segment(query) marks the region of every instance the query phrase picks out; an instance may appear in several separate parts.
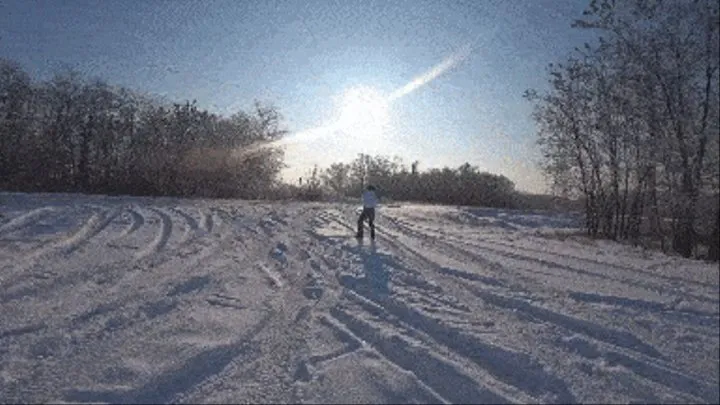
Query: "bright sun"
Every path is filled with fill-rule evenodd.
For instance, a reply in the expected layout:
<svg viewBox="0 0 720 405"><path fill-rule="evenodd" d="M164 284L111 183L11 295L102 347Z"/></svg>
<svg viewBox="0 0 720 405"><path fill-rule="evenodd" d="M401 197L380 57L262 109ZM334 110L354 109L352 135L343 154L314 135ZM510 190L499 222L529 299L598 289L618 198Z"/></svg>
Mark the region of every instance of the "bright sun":
<svg viewBox="0 0 720 405"><path fill-rule="evenodd" d="M378 91L368 87L354 87L345 92L341 100L339 108L339 115L337 123L339 129L347 134L366 139L376 139L381 136L384 128L388 124L389 118L389 110L387 98L382 96Z"/></svg>

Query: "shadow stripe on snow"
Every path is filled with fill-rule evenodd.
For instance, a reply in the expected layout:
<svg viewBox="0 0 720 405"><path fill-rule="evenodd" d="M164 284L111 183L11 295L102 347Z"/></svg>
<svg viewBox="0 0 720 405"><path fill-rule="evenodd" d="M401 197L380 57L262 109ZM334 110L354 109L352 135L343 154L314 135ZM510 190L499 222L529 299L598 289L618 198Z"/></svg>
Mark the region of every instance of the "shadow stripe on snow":
<svg viewBox="0 0 720 405"><path fill-rule="evenodd" d="M485 247L462 241L454 241L457 243L487 252L488 254L482 256L475 252L440 239L434 236L429 236L433 241L435 246L443 246L448 249L479 263L483 263L489 268L497 270L519 272L509 268L507 264L501 259L491 259L487 256L493 255L514 260L520 263L535 263L550 269L556 269L565 270L579 274L625 284L651 291L655 291L665 295L677 293L667 286L654 283L644 283L640 281L623 277L616 278L602 273L577 268L541 258L524 255L514 252L508 252L501 250L488 247ZM707 302L716 303L718 300L687 292L684 295L702 302ZM401 231L398 231L401 236L410 237ZM532 272L537 272L537 268L532 268ZM437 251L442 251L440 247Z"/></svg>
<svg viewBox="0 0 720 405"><path fill-rule="evenodd" d="M594 342L589 341L584 337L576 335L566 338L559 339L554 343L564 349L591 360L602 358L609 367L619 365L639 376L658 384L683 393L688 394L695 398L703 399L709 403L719 403L720 389L716 382L704 382L681 372L661 365L651 363L633 358L625 354L612 350L604 350Z"/></svg>
<svg viewBox="0 0 720 405"><path fill-rule="evenodd" d="M627 273L637 277L636 273L670 282L687 283L706 288L714 288L718 286L674 276L668 276L637 268L620 266L615 264L601 262L593 259L578 257L566 254L544 251L523 246L518 246L484 238L475 239L475 243L454 236L442 235L446 239L459 244L516 260L535 262L548 267L562 269L586 275L629 284L638 287L650 290L659 290L664 291L668 290L667 286L662 285L652 282L646 285L639 281L622 277L612 277L603 273L579 268L588 265L597 267L608 268ZM450 248L474 257L479 260L484 260L472 252L441 239L439 235L426 233L421 235ZM414 234L418 235L421 233L398 220L394 219L389 222L395 225L399 233L410 235ZM554 258L569 260L575 263L576 267L555 261ZM701 301L713 301L705 297L694 294L688 294ZM518 253L518 250L536 252L534 256ZM500 261L491 261L502 266Z"/></svg>
<svg viewBox="0 0 720 405"><path fill-rule="evenodd" d="M576 402L574 397L563 380L546 371L543 365L529 355L504 348L485 342L477 337L466 333L459 329L447 326L435 319L424 315L414 308L404 303L387 296L374 294L366 289L361 289L343 280L345 287L353 290L362 296L378 304L388 312L414 328L426 333L435 340L459 354L471 360L496 378L534 396L545 398L554 397L553 401L562 402Z"/></svg>
<svg viewBox="0 0 720 405"><path fill-rule="evenodd" d="M561 253L544 251L525 246L518 246L511 244L485 238L477 238L472 241L466 241L455 237L449 239L475 248L505 252L503 249L521 250L527 252L532 252L537 255L531 256L521 255L524 257L533 258L557 265L561 266L565 265L554 261L555 258L571 261L578 267L568 266L576 269L582 265L598 266L602 268L609 268L631 274L638 273L644 276L656 278L668 282L672 282L686 284L691 284L705 288L717 288L717 285L710 284L698 281L675 276L670 276L635 267L622 266L617 264L604 262L597 260ZM477 243L486 244L485 247ZM496 246L494 248L486 245Z"/></svg>
<svg viewBox="0 0 720 405"><path fill-rule="evenodd" d="M661 359L665 357L656 349L629 332L611 329L588 321L559 313L543 308L535 306L522 300L498 295L470 286L468 288L479 297L488 303L493 305L512 310L519 310L544 321L556 324L573 331L582 333L595 339L653 357Z"/></svg>
<svg viewBox="0 0 720 405"><path fill-rule="evenodd" d="M25 334L29 334L38 332L43 330L48 327L43 323L39 323L41 324L36 324L7 330L3 331L0 331L0 340L11 337L20 336Z"/></svg>
<svg viewBox="0 0 720 405"><path fill-rule="evenodd" d="M677 391L689 394L695 397L699 397L710 403L720 403L720 392L717 383L705 383L683 374L668 369L632 358L624 354L613 351L608 351L603 356L611 362L619 364L639 375L647 379L668 387Z"/></svg>
<svg viewBox="0 0 720 405"><path fill-rule="evenodd" d="M475 337L463 333L459 330L442 325L438 321L425 316L413 308L409 307L404 303L393 300L385 296L374 295L365 289L359 289L347 278L340 278L341 284L368 299L376 303L390 313L431 336L435 340L474 362L501 381L508 383L532 395L544 397L551 396L560 402L574 402L574 397L570 392L564 381L546 372L543 366L532 359L530 355L515 352L486 343ZM410 248L404 248L412 254L433 267L440 267L435 264ZM390 239L386 240L393 244Z"/></svg>
<svg viewBox="0 0 720 405"><path fill-rule="evenodd" d="M203 350L183 362L180 367L168 370L153 377L144 385L134 389L124 390L99 390L69 389L63 392L64 401L79 402L134 403L173 403L176 397L209 379L221 373L227 366L243 357L247 362L263 354L258 351L253 351L252 341L269 323L273 315L271 310L244 336L233 343L221 345Z"/></svg>
<svg viewBox="0 0 720 405"><path fill-rule="evenodd" d="M720 314L715 312L711 312L689 308L673 308L673 303L663 303L638 299L592 293L588 293L573 291L569 293L569 297L577 301L592 303L601 303L664 314L672 314L686 318L685 321L692 324L720 328Z"/></svg>
<svg viewBox="0 0 720 405"><path fill-rule="evenodd" d="M329 313L358 337L368 342L389 361L404 369L413 373L417 378L444 398L454 403L509 403L509 400L479 385L475 380L464 374L458 366L423 347L416 347L399 335L395 334L390 334L371 324L356 317L344 310L337 308L332 308Z"/></svg>
<svg viewBox="0 0 720 405"><path fill-rule="evenodd" d="M388 260L386 257L383 267L388 265L393 268L392 276L394 285L402 285L407 289L419 291L423 294L424 298L443 304L463 312L468 312L471 310L466 305L443 294L443 289L431 280L427 280L422 273L398 261L393 257ZM340 243L334 246L336 252L350 253L352 257L357 257L359 252L346 244ZM409 249L404 249L419 257L426 265L435 268L440 266L423 257L418 255L413 251ZM306 233L321 241L335 238L320 235L312 231L306 231ZM383 235L378 234L379 239L383 239L388 246L393 246L399 250L403 250L400 246L390 240L386 240ZM375 255L386 255L383 253L374 253L371 255L360 253L360 257L365 258ZM330 220L342 226L350 227L336 219ZM325 255L322 257L326 263L330 264Z"/></svg>

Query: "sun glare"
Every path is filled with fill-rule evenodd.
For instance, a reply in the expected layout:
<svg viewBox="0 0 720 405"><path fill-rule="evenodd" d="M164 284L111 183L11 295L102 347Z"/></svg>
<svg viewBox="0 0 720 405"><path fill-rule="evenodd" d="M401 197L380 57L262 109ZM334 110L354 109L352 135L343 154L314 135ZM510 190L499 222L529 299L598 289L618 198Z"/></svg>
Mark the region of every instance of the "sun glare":
<svg viewBox="0 0 720 405"><path fill-rule="evenodd" d="M367 153L378 153L387 149L388 145L392 143L392 134L395 129L392 122L390 104L420 88L446 72L464 60L470 53L471 49L470 45L466 45L423 74L416 77L405 85L388 94L384 94L369 86L359 86L350 88L335 99L335 119L323 125L300 131L275 142L276 145L290 145L307 144L327 137L328 147L337 147L341 150L355 150Z"/></svg>
<svg viewBox="0 0 720 405"><path fill-rule="evenodd" d="M387 99L381 95L378 91L368 87L355 87L345 92L340 101L337 125L338 129L346 134L362 138L370 137L370 138L382 135L383 128L389 123L389 108Z"/></svg>

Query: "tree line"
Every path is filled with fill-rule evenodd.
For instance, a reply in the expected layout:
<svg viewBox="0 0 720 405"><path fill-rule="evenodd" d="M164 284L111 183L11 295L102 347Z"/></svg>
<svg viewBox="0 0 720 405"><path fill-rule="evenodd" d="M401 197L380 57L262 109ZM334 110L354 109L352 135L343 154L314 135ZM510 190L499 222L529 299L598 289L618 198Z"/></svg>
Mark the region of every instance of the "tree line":
<svg viewBox="0 0 720 405"><path fill-rule="evenodd" d="M373 184L382 198L399 201L418 201L431 203L506 208L520 208L520 197L513 182L504 176L480 171L476 166L466 163L456 168L433 168L423 171L419 170L419 161L414 161L408 167L399 157L375 156L360 153L351 163L336 162L324 169L316 168L304 179L304 183L300 188L300 194L306 198L319 200L331 197L358 197L366 185Z"/></svg>
<svg viewBox="0 0 720 405"><path fill-rule="evenodd" d="M637 241L645 237L658 241L664 251L672 250L686 257L702 255L717 260L720 241L718 213L720 112L719 91L719 3L715 0L672 1L646 0L616 2L612 0L593 0L575 27L594 30L600 34L598 42L577 50L563 63L549 65L549 90L543 94L529 90L525 96L535 104L534 118L538 125L545 170L552 180L555 192L582 198L585 204L586 228L591 235Z"/></svg>
<svg viewBox="0 0 720 405"><path fill-rule="evenodd" d="M275 108L256 103L251 113L240 111L226 118L198 108L195 102L171 103L124 88L110 85L99 79L89 80L76 72L65 71L44 82L34 82L18 64L7 60L0 60L0 189L18 191L76 192L110 194L182 196L259 199L272 198L298 198L314 200L330 197L358 197L365 184L372 182L389 198L437 203L513 207L514 185L507 177L482 172L467 163L455 169L448 168L420 171L418 161L406 167L399 158L361 155L351 163L335 163L324 169L315 169L301 186L281 184L279 175L284 166L282 149L267 145L282 138L288 132L281 128L281 117Z"/></svg>
<svg viewBox="0 0 720 405"><path fill-rule="evenodd" d="M286 132L280 128L280 116L274 108L256 103L252 112L238 112L229 117L222 117L199 109L194 102L170 103L120 87L112 86L100 80L89 80L72 71L63 72L44 82L33 82L17 63L0 59L0 189L18 191L78 192L112 194L259 198L267 193L277 181L282 165L282 151L276 148L255 146L281 138Z"/></svg>

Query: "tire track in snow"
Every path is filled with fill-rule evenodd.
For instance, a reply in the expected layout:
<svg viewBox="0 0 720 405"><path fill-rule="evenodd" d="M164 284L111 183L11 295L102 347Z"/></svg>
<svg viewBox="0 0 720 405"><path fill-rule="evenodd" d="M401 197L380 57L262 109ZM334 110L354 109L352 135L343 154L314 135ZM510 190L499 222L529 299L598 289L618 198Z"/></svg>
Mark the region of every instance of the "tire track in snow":
<svg viewBox="0 0 720 405"><path fill-rule="evenodd" d="M258 334L268 326L273 316L273 312L269 312L243 336L234 342L204 349L182 362L173 362L173 367L154 376L146 383L140 387L128 389L104 390L80 389L66 389L63 393L63 400L73 402L141 403L174 403L184 393L220 375L227 367L241 359L248 363L256 359L261 353L253 349L256 344L252 342Z"/></svg>
<svg viewBox="0 0 720 405"><path fill-rule="evenodd" d="M112 271L119 276L111 285L103 290L105 298L102 302L72 316L70 325L71 329L86 339L96 339L98 335L115 334L125 330L152 327L158 317L172 316L188 300L206 302L211 305L244 309L239 303L228 302L232 297L215 294L203 299L204 292L211 286L216 279L204 269L214 267L205 262L212 259L219 248L228 248L229 236L220 240L218 244L206 247L198 253L188 257L180 257L173 255L170 260L158 261L156 257L134 258L131 263L133 270L123 271L128 267L116 268ZM178 267L190 275L180 280L176 279ZM97 325L105 323L105 327L97 332ZM99 315L103 318L88 322ZM166 285L167 288L157 288L157 285ZM206 266L197 267L202 261ZM81 302L78 306L85 307Z"/></svg>
<svg viewBox="0 0 720 405"><path fill-rule="evenodd" d="M211 259L220 251L224 252L231 249L232 243L239 243L241 246L241 251L245 252L248 248L244 240L235 235L228 230L221 232L218 238L212 240L212 243L208 243L198 250L196 249L190 253L180 252L179 254L164 248L170 239L170 235L172 232L172 220L169 215L161 216L161 228L155 239L146 252L141 252L136 259L143 268L149 266L154 267L159 266L163 268L171 263L177 266L182 266L188 268L193 268L198 265L201 261ZM129 283L141 272L134 272L123 280L124 283ZM236 255L232 255L236 263L243 263ZM151 256L154 252L162 257ZM217 225L215 227L220 229L225 228ZM218 223L223 226L223 221ZM180 260L180 264L175 262Z"/></svg>
<svg viewBox="0 0 720 405"><path fill-rule="evenodd" d="M414 344L405 337L399 334L390 332L352 314L347 310L336 307L330 310L330 315L339 322L359 340L366 342L390 363L413 374L422 384L428 387L430 392L446 403L510 403L510 400L482 386L476 381L470 377L459 367L430 349Z"/></svg>
<svg viewBox="0 0 720 405"><path fill-rule="evenodd" d="M624 272L636 277L638 273L643 277L654 278L673 283L690 284L703 288L714 288L718 286L676 276L670 276L634 267L628 267L584 257L538 249L526 246L518 246L505 242L483 238L475 238L471 241L464 240L455 236L443 235L445 239L473 248L487 250L508 255L508 257L526 260L533 260L543 264L564 268L572 269L577 272L582 268L596 268L611 269L617 272ZM535 253L532 255L517 253L519 251ZM587 271L597 275L603 273ZM617 280L628 280L621 277ZM569 262L573 265L565 264Z"/></svg>
<svg viewBox="0 0 720 405"><path fill-rule="evenodd" d="M612 344L654 357L663 357L658 351L630 333L612 330L588 321L582 320L539 307L533 305L519 299L506 297L476 287L461 283L460 285L488 303L506 309L522 311L546 321L568 329L573 330ZM435 264L438 268L438 272L453 277L457 277L465 280L476 281L497 286L494 279L487 280L487 277L459 270L446 268Z"/></svg>
<svg viewBox="0 0 720 405"><path fill-rule="evenodd" d="M673 294L679 294L676 289L686 283L705 289L710 288L714 290L718 286L674 276L669 276L634 267L627 267L563 253L553 252L522 246L518 246L500 241L483 238L476 238L470 241L425 227L427 232L423 233L406 224L402 219L389 218L401 234L414 235L428 239L432 239L435 244L440 244L477 258L478 256L455 244L459 244L467 247L514 260L536 263L549 268L556 268L603 279L627 284L650 291L658 292L664 295ZM702 295L685 292L680 294L684 296L688 296L703 302L716 302L716 300ZM638 276L642 278L653 278L676 284L670 290L666 285L650 281L639 281ZM612 276L601 271L604 269L611 270L616 274ZM499 260L491 260L502 267L507 267ZM524 251L534 252L534 255L523 254ZM573 265L566 264L569 260Z"/></svg>
<svg viewBox="0 0 720 405"><path fill-rule="evenodd" d="M238 310L245 310L249 308L242 300L236 297L231 296L222 294L213 294L204 300L210 305Z"/></svg>
<svg viewBox="0 0 720 405"><path fill-rule="evenodd" d="M658 350L643 341L630 332L611 329L586 320L577 318L537 306L516 298L506 297L476 288L471 287L477 296L491 305L515 312L520 311L540 320L557 325L566 329L591 337L596 340L602 341L618 347L634 351L638 353L658 359L665 358Z"/></svg>
<svg viewBox="0 0 720 405"><path fill-rule="evenodd" d="M423 297L432 301L461 312L470 312L469 308L464 304L457 300L449 299L444 293L442 288L435 283L426 279L422 273L398 262L394 269L393 275L393 279L396 284L401 284L409 290L417 290ZM394 248L399 251L403 252L421 262L424 266L432 268L439 268L439 265L408 246L400 243L393 239L387 237L384 231L376 230L378 240L382 240L383 244ZM341 218L332 214L327 214L325 225L329 225L335 223L352 231L354 230L350 225L343 223Z"/></svg>
<svg viewBox="0 0 720 405"><path fill-rule="evenodd" d="M614 330L586 320L566 315L533 305L523 300L503 296L490 292L485 288L481 289L474 286L465 287L490 304L514 312L519 311L532 317L558 326L569 331L575 332L616 348L606 352L605 358L609 363L620 364L642 378L663 385L676 392L700 397L712 403L717 401L718 390L713 388L715 384L706 382L673 369L662 360L664 356L657 350L629 332ZM472 281L487 281L473 274L455 270L445 271L441 268L442 273ZM594 359L601 354L593 354ZM624 353L628 349L632 354ZM441 241L445 246L448 242ZM481 247L468 244L477 248ZM593 344L588 341L589 346Z"/></svg>
<svg viewBox="0 0 720 405"><path fill-rule="evenodd" d="M255 260L251 267L260 272L262 276L268 283L273 290L279 290L284 288L286 284L282 269L287 269L289 263L286 255L287 247L283 242L275 243L275 246L269 249L266 258L262 258ZM236 224L236 230L240 235L236 236L236 241L242 245L242 252L256 252L266 250L268 245L272 245L273 238L267 234L259 232L248 223ZM233 260L239 265L246 264L247 258L243 256L233 255ZM255 236L254 238L240 238L243 232L249 233Z"/></svg>
<svg viewBox="0 0 720 405"><path fill-rule="evenodd" d="M574 397L563 380L546 371L543 365L531 356L485 342L472 334L468 334L459 327L453 327L425 314L413 306L395 298L391 295L377 293L356 277L346 276L339 280L344 287L366 300L368 300L385 315L379 315L385 318L389 316L399 320L405 326L428 335L433 343L447 348L456 355L474 364L486 373L490 381L494 380L527 394L536 399L565 402L575 402ZM486 397L488 402L508 402L506 399L493 392L491 397ZM418 254L424 263L434 269L438 265ZM362 326L353 327L344 323L357 334L362 334ZM352 321L352 315L347 314L340 321ZM390 240L378 232L378 237L391 244ZM329 219L350 228L339 219ZM467 402L467 400L449 398L454 402ZM361 305L367 311L368 305ZM396 345L394 351L400 350ZM334 216L330 213L326 218Z"/></svg>
<svg viewBox="0 0 720 405"><path fill-rule="evenodd" d="M107 246L116 249L128 249L136 252L131 257L137 257L139 252L144 248L148 248L148 241L154 239L152 226L150 226L152 221L148 221L150 215L142 208L135 203L130 206L126 206L123 212L130 221L122 233L108 242Z"/></svg>
<svg viewBox="0 0 720 405"><path fill-rule="evenodd" d="M539 255L573 261L580 266L587 264L591 266L600 266L630 273L639 273L644 276L657 278L665 281L679 283L687 283L706 288L716 288L716 286L690 279L674 276L669 276L640 268L605 262L587 257L578 256L566 253L544 250L523 245L522 250L528 252L532 252ZM517 250L518 246L498 240L493 240L481 237L472 239L475 241Z"/></svg>
<svg viewBox="0 0 720 405"><path fill-rule="evenodd" d="M152 299L155 295L153 286L161 279L173 278L164 275L171 275L179 268L192 270L196 272L213 266L205 262L204 258L210 257L221 245L207 245L196 255L180 258L166 251L171 260L167 262L161 262L157 256L149 257L144 260L127 259L107 265L70 268L71 272L63 272L51 283L33 283L21 294L26 295L35 294L31 301L45 301L50 297L64 301L59 307L75 312L78 307L89 310L74 318L70 328L84 339L83 343L90 343L100 340L106 340L119 333L153 328L167 316L172 316L187 298L171 294L168 298ZM180 370L172 375L192 384L195 373L204 371L201 366L203 358L208 361L225 360L220 354L229 352L216 352L208 351L207 356L198 357L196 362L190 361L189 370L187 375ZM193 278L185 283L176 285L172 292L185 293L200 286L202 279ZM173 388L161 381L144 391L140 390L138 398L149 398L151 388L157 388L166 392ZM97 398L117 398L113 402L125 402L127 392L98 393ZM115 279L97 286L92 280L97 272L106 273ZM57 310L49 310L49 317L57 319L67 317L65 311ZM127 281L126 276L132 277L139 276L134 282L123 283L119 285L112 281ZM14 298L2 290L0 297L3 301ZM81 398L86 394L93 398L94 392L77 392ZM88 308L85 302L88 298L92 298ZM162 224L148 229L151 231L159 228ZM206 378L213 378L213 374L209 371ZM77 293L78 289L83 290L82 294ZM213 353L217 353L219 357L214 357ZM64 299L58 295L65 295Z"/></svg>
<svg viewBox="0 0 720 405"><path fill-rule="evenodd" d="M199 228L199 224L197 220L190 215L184 212L179 208L175 207L170 211L174 213L183 218L185 224L183 234L179 243L184 244L190 242L197 233Z"/></svg>
<svg viewBox="0 0 720 405"><path fill-rule="evenodd" d="M374 339L370 339L363 332L367 329L362 329L357 333L348 327L353 325L338 315L337 303L335 307L330 309L330 313L317 316L319 324L329 328L344 346L338 348L327 353L311 355L301 363L296 378L301 382L307 382L313 379L316 369L322 369L327 363L340 360L346 357L364 351L383 360L402 373L407 373L415 382L424 393L420 395L419 403L451 403L430 386L432 385L438 386L441 391L449 391L448 386L441 383L442 377L438 378L437 374L421 368L417 370L417 357L413 362L409 361L410 355L406 353L398 356L396 352L387 354L385 346L376 346ZM441 363L452 367L462 382L476 386L475 382L458 368L453 366L446 360L438 358ZM325 269L315 260L311 259L311 266L314 270L315 277L321 277L330 269ZM322 250L314 250L308 247L308 253L318 255L321 259L325 256ZM327 288L334 290L331 286L321 282L323 290ZM471 388L467 388L462 391L478 393ZM318 283L311 283L316 289ZM312 299L322 299L313 295ZM406 361L398 361L398 357ZM327 296L334 294L320 294ZM320 247L326 249L327 245ZM307 294L306 298L311 299ZM311 240L311 245L315 244ZM426 380L430 380L430 385ZM451 393L450 397L455 397Z"/></svg>
<svg viewBox="0 0 720 405"><path fill-rule="evenodd" d="M720 392L716 381L706 382L699 378L689 375L670 366L637 358L611 349L607 350L595 343L581 336L573 335L558 339L554 344L565 350L589 360L593 363L604 363L606 367L621 366L639 377L665 387L673 391L689 395L694 398L693 402L700 398L708 403L717 403L720 398Z"/></svg>
<svg viewBox="0 0 720 405"><path fill-rule="evenodd" d="M393 263L392 270L393 286L400 287L407 292L405 295L409 297L415 294L416 300L430 305L436 310L443 310L449 313L462 314L466 314L470 312L469 306L461 302L455 297L446 295L442 287L438 286L434 281L428 281L419 271L414 271L409 267L401 263ZM422 262L428 266L437 266L432 262ZM399 295L404 294L399 290L392 293ZM382 241L389 246L394 246L388 241ZM353 255L358 252L352 252Z"/></svg>
<svg viewBox="0 0 720 405"><path fill-rule="evenodd" d="M103 209L96 211L74 232L64 237L26 255L23 260L14 270L14 277L8 277L8 282L3 285L4 291L0 295L0 301L7 302L25 296L33 294L49 287L39 281L55 282L54 278L59 275L55 272L42 270L34 272L29 270L34 268L42 261L52 260L54 256L62 255L66 256L71 254L90 242L108 227L121 213L122 209L116 208L111 210ZM60 278L67 279L73 278L68 274L62 274Z"/></svg>
<svg viewBox="0 0 720 405"><path fill-rule="evenodd" d="M605 295L594 293L588 293L576 291L570 291L568 295L572 300L593 304L603 304L643 311L672 316L687 324L694 325L710 326L716 329L720 328L720 314L716 312L710 312L701 310L678 308L676 306L677 301L670 303L664 303L639 299L627 298L619 296Z"/></svg>
<svg viewBox="0 0 720 405"><path fill-rule="evenodd" d="M161 221L161 227L154 240L149 244L147 248L139 252L136 256L138 258L144 258L163 249L166 245L171 236L173 227L172 221L170 216L159 209L153 208L147 208L151 211L157 214Z"/></svg>
<svg viewBox="0 0 720 405"><path fill-rule="evenodd" d="M124 316L127 312L136 314L121 326L124 328L136 327L140 322L150 321L159 316L167 315L176 309L181 295L201 290L213 280L205 271L200 275L195 275L179 283L174 280L169 283L169 293L153 288L147 289L136 287L140 285L152 286L163 282L162 278L158 280L157 275L173 276L178 267L193 270L202 262L213 259L218 250L230 248L230 239L232 235L227 233L214 244L204 248L194 254L187 257L181 257L168 252L169 259L161 260L154 256L133 257L129 263L121 263L121 267L111 267L105 270L113 274L114 278L110 287L104 289L104 293L108 298L103 303L73 317L73 329L78 331L82 327L92 327L84 322L97 315L107 314L115 318ZM210 299L208 303L212 305L220 303L220 299L232 299L224 296L218 296L218 300ZM146 283L137 279L141 277L149 277L152 282ZM238 304L224 305L238 308ZM153 271L142 270L152 267ZM132 312L129 308L135 308ZM115 298L110 301L111 296Z"/></svg>
<svg viewBox="0 0 720 405"><path fill-rule="evenodd" d="M664 285L651 282L644 282L633 278L621 277L613 277L607 274L596 271L569 266L547 258L528 256L513 250L499 249L475 244L461 240L453 240L459 244L488 253L482 256L477 253L433 235L424 235L433 241L433 247L439 252L443 252L437 247L442 247L473 261L486 264L488 268L505 273L513 273L525 277L520 271L507 265L507 259L520 263L529 263L522 269L532 273L543 272L538 270L539 266L549 269L556 269L575 273L618 283L622 285L628 285L664 295L679 294L675 289L671 289ZM703 302L711 302L716 303L716 301L704 296L687 292L681 294ZM403 232L403 228L395 224L400 235L412 238ZM551 273L557 278L562 274ZM491 258L494 254L497 258Z"/></svg>
<svg viewBox="0 0 720 405"><path fill-rule="evenodd" d="M70 254L91 240L111 224L111 222L121 213L121 209L105 210L95 211L88 220L77 230L73 233L57 241L51 243L47 246L36 251L30 254L30 259L37 259L52 254Z"/></svg>
<svg viewBox="0 0 720 405"><path fill-rule="evenodd" d="M154 241L149 244L145 252L140 252L127 260L102 265L98 267L92 266L76 272L65 272L51 275L53 279L46 283L35 282L22 284L23 279L8 284L14 288L0 289L0 302L6 302L31 295L47 295L47 292L74 285L78 283L88 283L89 287L94 289L101 288L107 295L111 296L129 288L134 289L139 275L147 274L155 278L156 272L148 272L141 270L150 268L175 270L179 266L193 268L203 260L207 260L221 247L227 248L226 244L231 234L226 234L214 244L204 247L187 255L178 255L171 251L167 252L162 247L169 237L171 220L163 221L161 215L161 229L156 235ZM28 272L24 272L26 279L38 276ZM143 295L137 295L135 299L143 299ZM158 279L153 279L152 284L156 283ZM153 211L153 207L147 209Z"/></svg>
<svg viewBox="0 0 720 405"><path fill-rule="evenodd" d="M298 402L289 400L295 390L300 365L308 350L307 345L312 330L309 326L311 321L311 310L303 293L303 285L298 279L286 274L283 278L283 288L279 293L267 295L264 304L268 305L275 315L264 332L256 337L259 342L258 352L264 355L256 364L237 365L229 369L216 379L202 388L204 392L215 389L234 378L240 373L245 378L251 379L248 396L256 401L263 397L263 402ZM289 233L288 238L299 245L292 244L292 249L260 232L251 240L248 248L250 252L264 252L271 243L275 244L266 262L274 260L284 268L283 262L296 258L295 249L302 251L299 246L304 244L305 240L295 233ZM194 403L198 400L190 393L186 400ZM276 250L282 251L282 257ZM197 394L200 390L193 390Z"/></svg>
<svg viewBox="0 0 720 405"><path fill-rule="evenodd" d="M492 255L496 255L513 260L517 262L524 262L539 265L551 269L556 269L563 270L579 274L627 285L668 296L679 295L689 297L701 302L718 303L715 299L703 295L699 295L691 292L680 292L676 286L671 287L651 281L641 281L634 277L630 278L619 275L612 276L588 267L582 269L572 266L560 263L548 257L536 257L525 255L514 250L501 249L464 242L459 241L457 242L477 250L482 250ZM467 250L456 246L455 249L463 250L468 254L473 255ZM452 245L447 242L441 240L440 243L444 245ZM493 261L503 266L502 262L490 259L486 259Z"/></svg>
<svg viewBox="0 0 720 405"><path fill-rule="evenodd" d="M0 341L7 338L20 336L28 334L35 334L46 329L47 329L47 325L43 323L36 324L31 324L26 326L4 330L0 330Z"/></svg>
<svg viewBox="0 0 720 405"><path fill-rule="evenodd" d="M606 327L596 323L537 306L524 300L505 296L488 290L487 286L497 286L494 282L488 283L485 277L478 278L476 274L453 269L441 268L441 273L471 281L484 283L483 289L473 285L464 285L464 288L480 298L485 302L496 307L516 313L523 313L531 317L589 337L623 349L631 350L639 354L658 359L665 358L659 351L639 338L634 334L629 332ZM569 297L580 300L589 295L580 293L574 293ZM643 302L650 306L654 304Z"/></svg>
<svg viewBox="0 0 720 405"><path fill-rule="evenodd" d="M422 253L406 244L400 242L390 233L385 230L376 229L376 236L383 244L393 248L418 261L427 267L439 270L442 266L424 256ZM437 292L442 292L442 288L432 284L425 279L421 272L416 271L406 275L398 274L404 281L416 286L424 289L428 292L436 291ZM353 232L353 227L345 223L336 216L334 218L327 220L337 223ZM408 271L411 269L404 269ZM451 304L447 302L445 304Z"/></svg>
<svg viewBox="0 0 720 405"><path fill-rule="evenodd" d="M132 221L130 226L122 233L118 239L130 236L142 227L145 223L145 219L135 208L130 207L125 210L130 216Z"/></svg>
<svg viewBox="0 0 720 405"><path fill-rule="evenodd" d="M582 256L578 256L570 253L554 251L550 251L546 249L524 245L520 246L497 239L490 239L477 233L473 233L473 238L469 241L459 234L444 232L432 227L419 225L413 225L406 219L399 217L387 217L389 219L405 229L418 235L426 235L429 233L435 233L435 237L442 237L460 243L464 243L473 246L472 241L518 250L535 253L553 258L558 258L578 262L579 267L585 267L586 263L592 266L600 266L630 273L640 273L646 276L659 278L665 281L676 282L685 282L700 286L713 288L717 286L705 283L679 277L671 276L660 274L630 265L626 265L597 260L590 257ZM538 237L532 234L520 234L525 240L534 239L538 239ZM540 242L534 242L535 245L548 243L545 239L540 238Z"/></svg>
<svg viewBox="0 0 720 405"><path fill-rule="evenodd" d="M43 208L38 208L20 215L11 219L5 224L0 227L0 235L11 232L30 225L45 216L56 211L56 208L52 207L41 207Z"/></svg>
<svg viewBox="0 0 720 405"><path fill-rule="evenodd" d="M313 356L307 361L313 366L321 366L325 363L338 360L363 350L370 350L390 364L396 367L402 372L409 373L420 387L426 392L429 398L420 403L439 403L448 404L450 402L424 381L421 377L423 373L416 373L413 371L414 367L408 368L409 364L399 364L384 354L382 348L378 348L368 343L352 331L348 329L347 324L337 317L337 315L330 314L319 318L320 323L330 328L339 339L347 345L327 354ZM461 374L463 373L458 373L461 379L466 381L470 378ZM435 383L435 378L430 380Z"/></svg>
<svg viewBox="0 0 720 405"><path fill-rule="evenodd" d="M343 347L322 355L311 355L306 362L313 366L317 366L329 362L340 359L354 353L363 348L368 347L365 343L332 317L324 314L318 317L318 322L323 325L329 328L339 340L345 344Z"/></svg>
<svg viewBox="0 0 720 405"><path fill-rule="evenodd" d="M159 219L159 228L153 239L142 249L136 252L125 266L133 269L128 271L122 271L115 266L102 269L101 271L107 279L102 283L111 282L115 283L110 289L114 291L120 282L126 285L142 272L138 270L143 268L163 266L168 262L187 267L194 267L201 261L212 257L220 248L228 248L228 243L232 233L223 231L219 238L205 241L201 244L189 244L181 245L184 249L167 249L173 240L173 233L174 224L173 217L157 207L148 206L146 207L134 207L137 212L143 219L143 224L152 223ZM158 217L152 217L144 211L154 212ZM222 231L225 227L214 226ZM218 225L224 224L219 220ZM150 232L148 236L153 236Z"/></svg>
<svg viewBox="0 0 720 405"><path fill-rule="evenodd" d="M345 282L346 287L363 297L373 302L385 312L399 319L402 323L428 335L436 342L448 348L460 356L474 363L498 381L524 392L538 399L548 400L566 403L577 402L563 380L546 371L544 365L529 355L491 344L484 341L475 335L469 334L461 328L452 327L433 317L428 316L412 306L388 296L378 295L365 288L359 288ZM491 402L498 402L493 400L487 400Z"/></svg>

